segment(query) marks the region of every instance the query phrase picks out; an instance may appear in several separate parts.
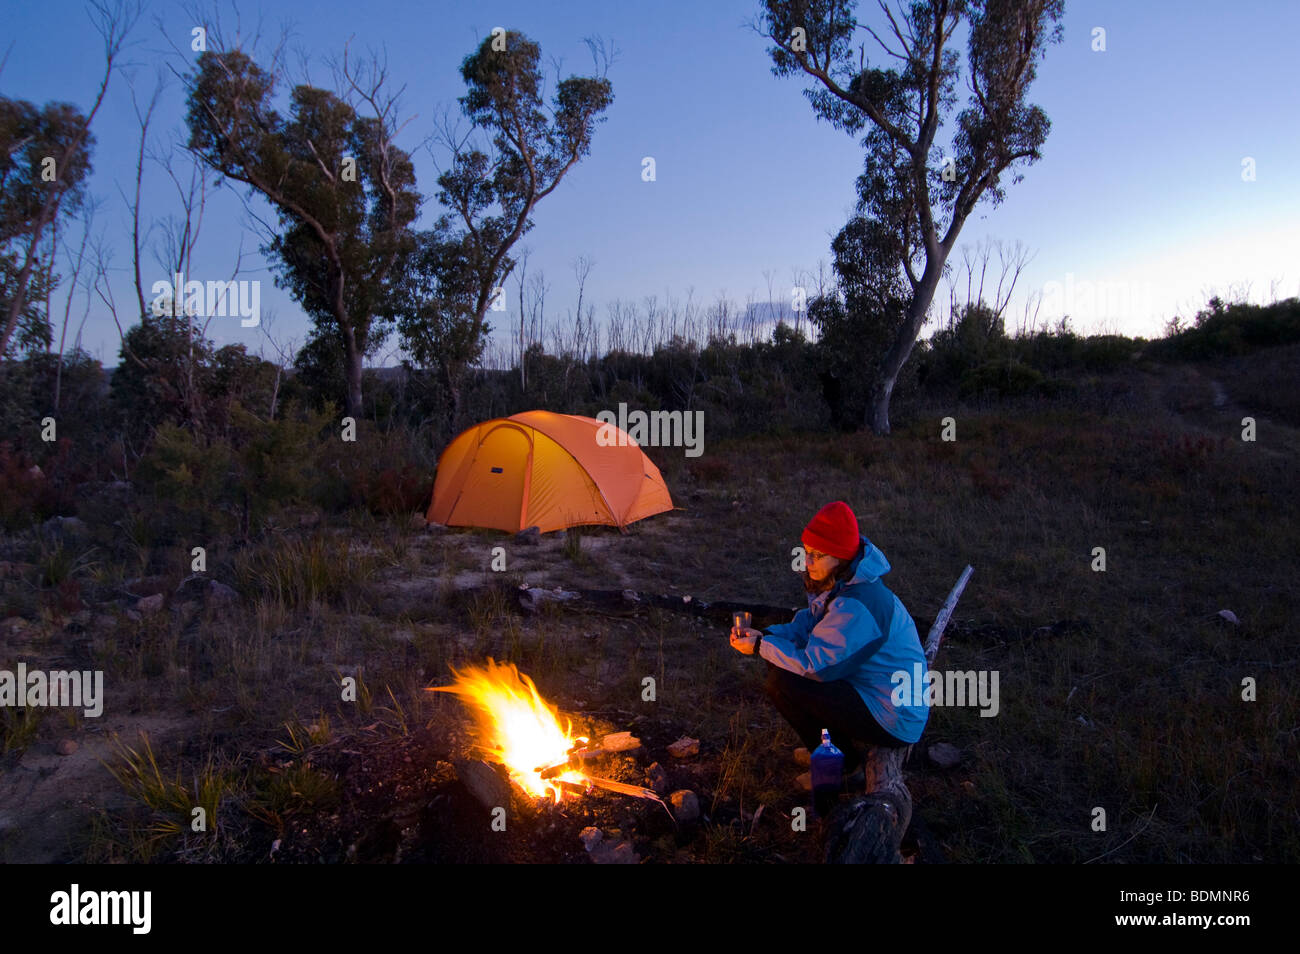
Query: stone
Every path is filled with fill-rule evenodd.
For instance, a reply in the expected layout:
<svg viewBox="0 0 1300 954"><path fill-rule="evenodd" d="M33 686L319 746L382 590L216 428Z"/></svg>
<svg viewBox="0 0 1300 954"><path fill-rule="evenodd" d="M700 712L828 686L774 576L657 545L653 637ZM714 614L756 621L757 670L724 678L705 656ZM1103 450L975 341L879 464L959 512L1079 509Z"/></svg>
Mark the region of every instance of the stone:
<svg viewBox="0 0 1300 954"><path fill-rule="evenodd" d="M616 830L611 830L609 839L599 828L588 826L580 832L579 837L593 864L636 864L640 862L640 857L635 851L632 842Z"/></svg>
<svg viewBox="0 0 1300 954"><path fill-rule="evenodd" d="M641 747L641 740L630 733L626 731L606 735L602 740L599 747L608 753L633 752Z"/></svg>
<svg viewBox="0 0 1300 954"><path fill-rule="evenodd" d="M1224 609L1219 611L1217 615L1229 623L1236 625L1240 625L1240 622L1238 618L1231 610Z"/></svg>
<svg viewBox="0 0 1300 954"><path fill-rule="evenodd" d="M56 744L56 752L62 756L70 756L78 750L79 745L75 740L69 739L63 739Z"/></svg>
<svg viewBox="0 0 1300 954"><path fill-rule="evenodd" d="M416 530L424 530L428 522L422 513L416 513L411 516L409 523L411 529Z"/></svg>
<svg viewBox="0 0 1300 954"><path fill-rule="evenodd" d="M811 756L809 750L805 747L799 747L794 749L793 755L796 765L804 767L810 767L811 763Z"/></svg>
<svg viewBox="0 0 1300 954"><path fill-rule="evenodd" d="M613 843L603 842L597 846L588 854L594 864L639 864L641 859L635 851L631 841L623 839Z"/></svg>
<svg viewBox="0 0 1300 954"><path fill-rule="evenodd" d="M72 536L83 536L87 534L89 529L86 523L78 518L54 516L45 521L42 525L42 530L46 535L55 537Z"/></svg>
<svg viewBox="0 0 1300 954"><path fill-rule="evenodd" d="M213 579L209 584L208 589L208 593L209 599L218 604L232 604L238 602L238 592L231 587Z"/></svg>
<svg viewBox="0 0 1300 954"><path fill-rule="evenodd" d="M960 764L962 757L961 751L957 747L950 744L941 742L930 746L927 753L929 761L934 765L942 769L951 769L956 767Z"/></svg>
<svg viewBox="0 0 1300 954"><path fill-rule="evenodd" d="M536 526L531 526L518 532L515 536L515 542L522 545L535 546L540 545L540 538L541 534L540 527Z"/></svg>
<svg viewBox="0 0 1300 954"><path fill-rule="evenodd" d="M699 740L691 738L688 736L684 736L668 746L668 751L673 757L682 759L699 754Z"/></svg>
<svg viewBox="0 0 1300 954"><path fill-rule="evenodd" d="M700 810L698 798L694 792L690 790L684 789L673 792L669 797L673 815L679 823L688 823L697 820L700 816Z"/></svg>
<svg viewBox="0 0 1300 954"><path fill-rule="evenodd" d="M662 795L668 791L669 785L668 774L659 763L655 762L646 769L644 782L645 786Z"/></svg>
<svg viewBox="0 0 1300 954"><path fill-rule="evenodd" d="M160 594L155 594L143 598L138 601L135 608L140 614L152 614L162 610L164 603L164 597Z"/></svg>
<svg viewBox="0 0 1300 954"><path fill-rule="evenodd" d="M796 777L796 786L805 792L812 792L811 771L803 773Z"/></svg>

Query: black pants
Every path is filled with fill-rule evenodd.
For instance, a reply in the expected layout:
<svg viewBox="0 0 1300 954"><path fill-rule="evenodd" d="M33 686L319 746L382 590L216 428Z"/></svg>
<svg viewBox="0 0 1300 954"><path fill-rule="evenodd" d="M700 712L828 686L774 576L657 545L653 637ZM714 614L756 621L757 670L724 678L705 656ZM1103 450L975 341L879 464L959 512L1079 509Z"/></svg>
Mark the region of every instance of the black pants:
<svg viewBox="0 0 1300 954"><path fill-rule="evenodd" d="M852 771L862 761L862 755L849 743L854 740L864 744L900 748L911 744L897 739L880 726L851 684L843 680L821 682L801 676L766 662L768 671L765 688L766 695L794 729L810 752L821 744L821 729L828 729L833 744L845 754L845 771Z"/></svg>

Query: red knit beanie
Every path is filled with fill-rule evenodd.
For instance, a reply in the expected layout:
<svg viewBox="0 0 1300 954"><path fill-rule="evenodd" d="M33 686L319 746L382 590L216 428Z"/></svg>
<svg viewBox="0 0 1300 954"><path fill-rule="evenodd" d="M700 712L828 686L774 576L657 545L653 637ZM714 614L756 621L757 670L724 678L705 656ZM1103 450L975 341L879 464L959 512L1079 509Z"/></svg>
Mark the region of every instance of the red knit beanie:
<svg viewBox="0 0 1300 954"><path fill-rule="evenodd" d="M801 541L805 546L844 560L851 560L856 556L860 543L860 533L856 517L851 508L843 501L835 501L821 508L803 531Z"/></svg>

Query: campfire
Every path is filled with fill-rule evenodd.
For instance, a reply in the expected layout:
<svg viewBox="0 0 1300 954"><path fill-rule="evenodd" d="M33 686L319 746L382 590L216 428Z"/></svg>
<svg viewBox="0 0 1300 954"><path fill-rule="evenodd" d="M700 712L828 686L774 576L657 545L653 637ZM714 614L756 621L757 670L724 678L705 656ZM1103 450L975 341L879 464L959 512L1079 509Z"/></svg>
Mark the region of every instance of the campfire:
<svg viewBox="0 0 1300 954"><path fill-rule="evenodd" d="M589 748L586 737L573 737L571 723L561 721L557 710L542 698L533 681L510 663L498 663L489 658L486 664L453 671L454 685L429 689L457 694L475 714L478 746L484 759L503 765L512 781L534 799L562 800L566 792L586 792L596 787L635 797L663 802L653 790L590 775L581 768L587 762L607 754L599 748Z"/></svg>

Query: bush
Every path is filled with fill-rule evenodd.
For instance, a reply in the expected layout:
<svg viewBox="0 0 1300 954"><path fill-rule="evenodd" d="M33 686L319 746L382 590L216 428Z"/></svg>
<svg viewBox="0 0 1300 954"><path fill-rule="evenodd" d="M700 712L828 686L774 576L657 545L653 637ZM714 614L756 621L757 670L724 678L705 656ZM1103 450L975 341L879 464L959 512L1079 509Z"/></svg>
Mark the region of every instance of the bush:
<svg viewBox="0 0 1300 954"><path fill-rule="evenodd" d="M1003 397L1020 395L1040 391L1046 379L1039 371L1021 363L1009 360L1000 360L986 363L963 374L959 386L959 396L964 397L993 393Z"/></svg>
<svg viewBox="0 0 1300 954"><path fill-rule="evenodd" d="M1127 366L1140 351L1143 343L1139 340L1116 335L1100 335L1089 337L1083 340L1079 355L1080 362L1085 370L1097 372L1112 371Z"/></svg>

